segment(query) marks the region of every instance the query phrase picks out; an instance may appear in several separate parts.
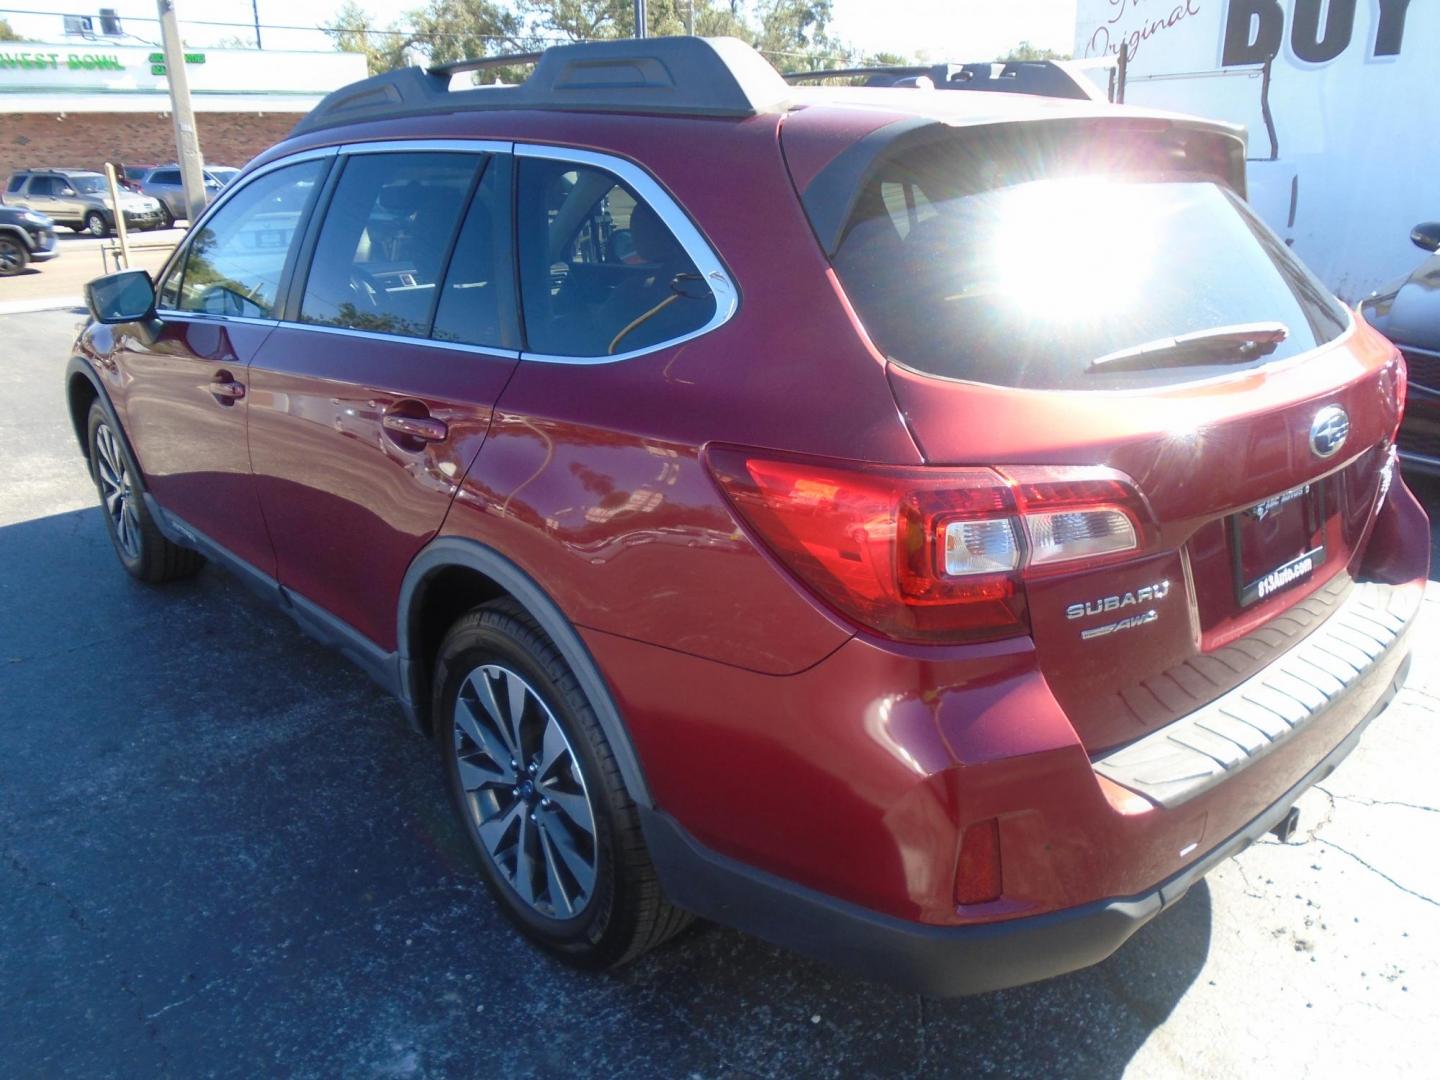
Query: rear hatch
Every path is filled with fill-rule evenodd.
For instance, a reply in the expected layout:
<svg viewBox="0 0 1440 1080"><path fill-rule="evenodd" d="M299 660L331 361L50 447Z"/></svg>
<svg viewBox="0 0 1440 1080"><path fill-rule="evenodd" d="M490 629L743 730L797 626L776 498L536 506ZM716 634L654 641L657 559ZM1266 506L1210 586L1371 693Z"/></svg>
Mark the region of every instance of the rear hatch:
<svg viewBox="0 0 1440 1080"><path fill-rule="evenodd" d="M1315 627L1344 597L1378 503L1403 393L1395 351L1330 295L1244 204L1242 143L1214 124L1117 116L912 129L888 143L871 137L865 162L843 154L801 192L843 290L876 348L887 358L896 402L929 464L994 467L1022 490L1035 465L1117 470L1133 487L1134 546L1099 558L1064 561L1024 575L1028 624L1048 684L1092 753L1127 742L1212 700L1250 676ZM1093 518L1060 518L1055 527L1091 528Z"/></svg>

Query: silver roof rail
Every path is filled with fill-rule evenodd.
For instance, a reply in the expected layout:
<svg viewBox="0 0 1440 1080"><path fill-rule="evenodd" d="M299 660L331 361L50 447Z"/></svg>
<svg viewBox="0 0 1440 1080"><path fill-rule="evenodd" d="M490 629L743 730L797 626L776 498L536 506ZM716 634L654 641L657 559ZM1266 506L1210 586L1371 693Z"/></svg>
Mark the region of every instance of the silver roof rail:
<svg viewBox="0 0 1440 1080"><path fill-rule="evenodd" d="M541 53L477 58L423 69L412 67L384 73L341 88L326 96L292 131L292 135L361 122L469 110L539 109L741 118L784 108L791 90L774 68L749 45L735 38L660 37L554 46ZM534 71L521 85L450 88L451 77L460 73L534 62Z"/></svg>
<svg viewBox="0 0 1440 1080"><path fill-rule="evenodd" d="M543 52L530 52L524 53L508 54L466 59L429 66L426 70L433 75L446 76L507 66L522 66L534 64L542 57Z"/></svg>

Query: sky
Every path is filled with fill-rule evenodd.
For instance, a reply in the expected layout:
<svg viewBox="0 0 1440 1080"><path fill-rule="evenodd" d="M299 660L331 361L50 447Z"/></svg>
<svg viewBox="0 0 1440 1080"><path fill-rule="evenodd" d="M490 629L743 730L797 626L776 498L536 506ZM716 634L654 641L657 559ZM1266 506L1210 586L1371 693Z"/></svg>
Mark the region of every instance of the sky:
<svg viewBox="0 0 1440 1080"><path fill-rule="evenodd" d="M910 53L928 59L976 60L997 57L1024 38L1036 45L1068 52L1073 46L1076 0L834 0L833 34L868 51ZM59 17L15 14L13 9L95 15L101 6L115 8L128 32L153 44L158 38L158 26L152 21L157 13L154 0L0 0L0 17L8 20L16 31L29 37L62 40ZM211 44L221 37L245 33L244 28L186 26L187 19L251 24L252 0L174 0L184 37L193 44ZM314 26L329 22L344 0L256 0L261 23ZM327 38L313 31L261 30L266 48L316 49L329 47ZM382 27L422 0L361 0Z"/></svg>

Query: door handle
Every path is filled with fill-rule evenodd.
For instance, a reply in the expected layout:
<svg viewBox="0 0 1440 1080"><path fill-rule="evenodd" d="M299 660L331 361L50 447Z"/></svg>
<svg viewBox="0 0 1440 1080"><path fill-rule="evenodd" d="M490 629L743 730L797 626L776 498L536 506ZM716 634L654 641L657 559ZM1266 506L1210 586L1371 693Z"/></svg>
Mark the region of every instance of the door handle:
<svg viewBox="0 0 1440 1080"><path fill-rule="evenodd" d="M431 417L416 417L387 412L382 419L382 425L387 431L426 442L444 441L448 436L448 427L445 422Z"/></svg>
<svg viewBox="0 0 1440 1080"><path fill-rule="evenodd" d="M243 398L246 392L244 384L234 380L228 372L222 371L216 375L207 388L220 404L228 406Z"/></svg>

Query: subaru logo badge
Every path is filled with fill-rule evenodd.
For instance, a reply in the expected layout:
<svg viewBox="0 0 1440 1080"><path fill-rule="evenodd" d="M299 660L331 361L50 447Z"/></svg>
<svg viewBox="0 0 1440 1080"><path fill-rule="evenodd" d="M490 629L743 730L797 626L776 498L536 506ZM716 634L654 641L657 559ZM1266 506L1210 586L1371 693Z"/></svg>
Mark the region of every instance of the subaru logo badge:
<svg viewBox="0 0 1440 1080"><path fill-rule="evenodd" d="M1337 405L1330 405L1320 410L1313 419L1310 429L1310 446L1314 454L1320 458L1329 458L1338 452L1345 442L1349 432L1349 423L1348 416L1344 409Z"/></svg>

